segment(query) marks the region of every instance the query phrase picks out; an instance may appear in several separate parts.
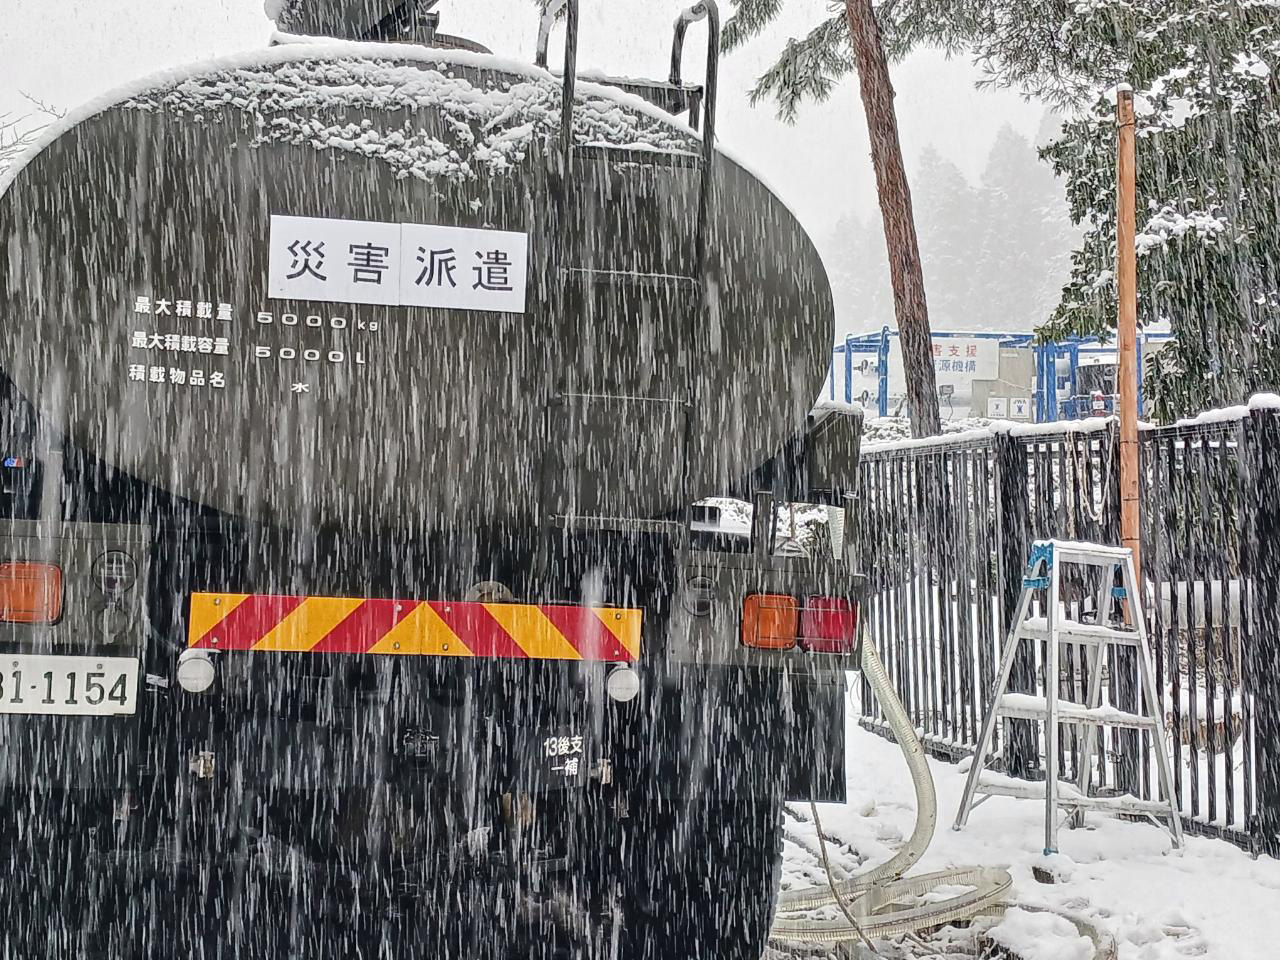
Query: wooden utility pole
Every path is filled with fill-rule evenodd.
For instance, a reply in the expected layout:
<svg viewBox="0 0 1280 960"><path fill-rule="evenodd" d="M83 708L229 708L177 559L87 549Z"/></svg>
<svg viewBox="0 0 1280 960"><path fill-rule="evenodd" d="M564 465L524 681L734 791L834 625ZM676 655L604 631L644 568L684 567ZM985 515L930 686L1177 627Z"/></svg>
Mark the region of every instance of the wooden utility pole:
<svg viewBox="0 0 1280 960"><path fill-rule="evenodd" d="M1117 99L1118 145L1117 158L1117 265L1118 313L1117 336L1118 345L1117 394L1119 403L1121 527L1122 544L1131 548L1140 583L1140 502L1138 423L1137 318L1136 198L1136 139L1134 106L1132 89L1120 89Z"/></svg>
<svg viewBox="0 0 1280 960"><path fill-rule="evenodd" d="M844 0L869 133L890 268L896 317L903 359L912 432L915 437L937 435L941 430L926 296L911 199L904 166L894 106L894 92L872 0Z"/></svg>

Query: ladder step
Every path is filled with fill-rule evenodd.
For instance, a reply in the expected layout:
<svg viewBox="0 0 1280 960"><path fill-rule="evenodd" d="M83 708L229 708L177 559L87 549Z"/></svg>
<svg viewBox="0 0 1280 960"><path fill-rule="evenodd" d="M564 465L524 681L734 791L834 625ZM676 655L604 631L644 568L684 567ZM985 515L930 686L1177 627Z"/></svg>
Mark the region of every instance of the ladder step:
<svg viewBox="0 0 1280 960"><path fill-rule="evenodd" d="M700 100L704 94L703 85L687 84L674 84L662 81L609 76L593 76L589 79L595 83L614 87L640 97L670 114L676 115L689 111L691 101Z"/></svg>
<svg viewBox="0 0 1280 960"><path fill-rule="evenodd" d="M1059 540L1036 540L1033 545L1033 556L1036 547L1051 546L1055 561L1103 566L1111 566L1131 556L1129 548L1077 541Z"/></svg>
<svg viewBox="0 0 1280 960"><path fill-rule="evenodd" d="M1101 706L1092 710L1083 704L1059 699L1057 703L1058 722L1082 725L1113 726L1126 728L1154 730L1158 727L1154 718L1122 711L1110 706ZM1022 694L1005 694L999 699L998 710L1001 717L1038 720L1045 721L1047 714L1047 704L1045 698Z"/></svg>
<svg viewBox="0 0 1280 960"><path fill-rule="evenodd" d="M643 165L651 167L692 168L700 168L703 164L703 156L694 152L678 150L662 150L626 145L615 145L601 142L573 146L574 158L602 159Z"/></svg>
<svg viewBox="0 0 1280 960"><path fill-rule="evenodd" d="M1111 643L1139 647L1142 639L1136 631L1119 629L1095 624L1086 624L1060 617L1057 622L1058 640L1065 642L1096 645ZM1047 617L1031 617L1023 621L1018 628L1018 639L1049 640L1049 633Z"/></svg>
<svg viewBox="0 0 1280 960"><path fill-rule="evenodd" d="M1060 807L1131 815L1147 815L1167 819L1174 815L1170 805L1163 802L1140 799L1127 794L1115 797L1091 797L1081 793L1074 784L1058 780L1057 801ZM985 770L979 778L976 793L980 795L1012 797L1022 799L1045 799L1045 784L1040 781L1024 781Z"/></svg>
<svg viewBox="0 0 1280 960"><path fill-rule="evenodd" d="M702 282L697 278L685 275L658 273L637 273L639 272L571 267L566 272L568 280L583 284L635 286L681 287L693 290L700 288Z"/></svg>

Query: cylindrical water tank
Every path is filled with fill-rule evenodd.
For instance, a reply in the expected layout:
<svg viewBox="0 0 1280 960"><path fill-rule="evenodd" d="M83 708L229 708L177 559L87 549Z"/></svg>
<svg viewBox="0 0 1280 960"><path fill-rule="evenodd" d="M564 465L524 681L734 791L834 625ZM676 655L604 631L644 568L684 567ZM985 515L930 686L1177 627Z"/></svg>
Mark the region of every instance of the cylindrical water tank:
<svg viewBox="0 0 1280 960"><path fill-rule="evenodd" d="M574 159L566 172L559 153L560 81L545 72L481 55L410 48L373 59L339 46L285 46L144 84L119 101L81 116L15 172L0 200L0 362L13 381L78 443L106 462L161 488L238 515L280 522L361 517L439 527L464 520L507 522L554 511L653 517L718 490L762 461L798 430L825 380L833 322L830 289L814 247L784 205L740 164L716 155L705 276L697 274L694 236L701 178L696 133L632 96L580 82L574 112Z"/></svg>

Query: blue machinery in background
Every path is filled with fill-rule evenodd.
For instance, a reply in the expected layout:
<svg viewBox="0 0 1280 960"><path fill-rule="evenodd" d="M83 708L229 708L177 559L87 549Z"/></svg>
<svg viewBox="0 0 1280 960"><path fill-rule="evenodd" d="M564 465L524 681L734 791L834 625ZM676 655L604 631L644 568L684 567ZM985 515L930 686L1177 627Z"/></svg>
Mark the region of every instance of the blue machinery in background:
<svg viewBox="0 0 1280 960"><path fill-rule="evenodd" d="M1027 333L964 332L933 333L935 339L955 338L997 340L1001 349L1028 349L1034 351L1034 382L1026 385L1031 390L1036 422L1083 418L1094 414L1092 390L1081 390L1081 363L1092 356L1113 355L1116 347L1093 339L1074 338L1055 343L1036 343L1034 335ZM879 333L849 337L834 347L832 367L827 384L828 399L862 403L867 408L874 406L878 416L889 416L889 361L892 339L899 335L885 326ZM1144 347L1168 341L1170 334L1145 332L1138 337L1139 404L1143 403L1142 376ZM870 390L854 395L854 371L876 375L877 388L874 394ZM1103 396L1106 414L1113 411L1114 399L1109 388ZM838 398L836 370L843 371L843 396Z"/></svg>

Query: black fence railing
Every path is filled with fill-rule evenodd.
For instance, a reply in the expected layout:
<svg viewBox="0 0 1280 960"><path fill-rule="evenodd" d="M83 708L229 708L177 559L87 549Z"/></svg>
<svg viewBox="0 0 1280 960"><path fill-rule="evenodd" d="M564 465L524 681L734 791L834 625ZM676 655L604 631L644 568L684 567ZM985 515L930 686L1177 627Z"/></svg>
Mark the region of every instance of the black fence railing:
<svg viewBox="0 0 1280 960"><path fill-rule="evenodd" d="M1262 404L1185 424L1142 429L1141 442L1143 500L1142 565L1147 621L1178 801L1187 830L1226 838L1255 850L1280 851L1280 410ZM870 586L864 615L871 635L931 754L954 760L973 752L993 691L994 678L1033 539L1052 538L1119 543L1118 444L1112 420L1011 428L870 448L862 455L862 520L855 549ZM1138 731L1107 729L1091 777L1095 790L1158 797L1152 742ZM1015 777L1042 778L1042 736L1031 721L1010 720L997 730L998 762ZM1107 682L1111 702L1125 710L1137 708L1136 664L1131 651L1115 650ZM1010 681L1011 690L1034 693L1044 677L1044 646L1026 645ZM1066 645L1059 668L1062 698L1084 701L1084 652ZM1074 726L1059 736L1059 769L1074 779L1080 744ZM1082 616L1096 590L1067 581L1062 595L1072 617ZM864 690L862 723L884 733L884 722L869 692Z"/></svg>

